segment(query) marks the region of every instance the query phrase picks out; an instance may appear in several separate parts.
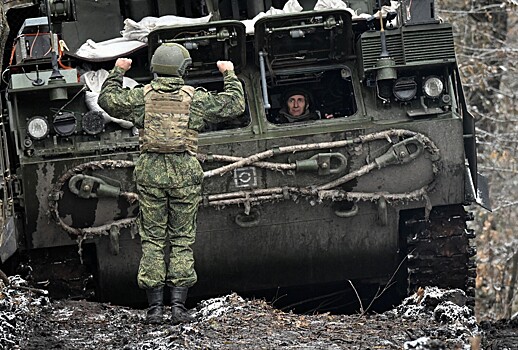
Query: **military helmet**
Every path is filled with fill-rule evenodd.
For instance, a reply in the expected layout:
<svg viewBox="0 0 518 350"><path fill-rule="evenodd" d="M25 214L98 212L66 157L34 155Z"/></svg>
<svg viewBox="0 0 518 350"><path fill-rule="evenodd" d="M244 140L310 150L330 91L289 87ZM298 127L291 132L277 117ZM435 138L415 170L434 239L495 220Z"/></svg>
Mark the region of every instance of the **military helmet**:
<svg viewBox="0 0 518 350"><path fill-rule="evenodd" d="M192 62L189 52L184 46L174 43L163 43L155 51L151 59L151 70L153 73L177 76L183 76L186 69Z"/></svg>

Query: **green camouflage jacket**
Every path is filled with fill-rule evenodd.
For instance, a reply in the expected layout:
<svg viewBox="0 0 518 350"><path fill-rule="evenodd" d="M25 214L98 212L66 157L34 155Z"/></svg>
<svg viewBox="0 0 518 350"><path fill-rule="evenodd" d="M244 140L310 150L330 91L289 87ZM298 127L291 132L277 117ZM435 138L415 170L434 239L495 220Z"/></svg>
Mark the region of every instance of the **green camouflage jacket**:
<svg viewBox="0 0 518 350"><path fill-rule="evenodd" d="M165 188L179 188L202 183L203 173L201 166L195 157L186 153L176 154L142 153L135 165L135 181L143 185ZM196 130L202 130L205 121L216 123L240 116L245 111L245 102L243 88L234 71L226 71L224 75L224 91L219 93L212 93L200 88L195 90L190 109L190 118L189 127ZM111 116L133 122L137 127L142 128L144 121L144 87L130 89L122 87L124 70L116 66L111 71L103 85L98 101L99 105ZM184 83L183 78L173 77L158 77L151 82L152 87L166 92L178 90Z"/></svg>

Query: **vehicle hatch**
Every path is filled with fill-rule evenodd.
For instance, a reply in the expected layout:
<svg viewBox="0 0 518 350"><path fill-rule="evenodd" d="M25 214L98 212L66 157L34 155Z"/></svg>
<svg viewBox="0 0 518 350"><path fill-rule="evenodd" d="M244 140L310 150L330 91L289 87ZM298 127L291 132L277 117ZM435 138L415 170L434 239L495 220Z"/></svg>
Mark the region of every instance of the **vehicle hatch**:
<svg viewBox="0 0 518 350"><path fill-rule="evenodd" d="M260 64L260 55L264 56L270 73L274 73L279 69L315 65L322 65L343 63L353 55L353 35L351 14L344 10L331 10L327 11L311 11L286 15L277 15L264 17L258 20L255 25L255 37L256 63Z"/></svg>
<svg viewBox="0 0 518 350"><path fill-rule="evenodd" d="M192 64L187 73L187 78L212 78L217 72L216 62L219 60L229 60L233 62L235 67L235 72L240 72L246 64L245 47L246 32L245 27L240 21L219 21L207 23L192 25L171 26L160 28L151 32L148 37L148 50L150 59L157 47L163 43L177 43L183 45L189 50L192 60Z"/></svg>

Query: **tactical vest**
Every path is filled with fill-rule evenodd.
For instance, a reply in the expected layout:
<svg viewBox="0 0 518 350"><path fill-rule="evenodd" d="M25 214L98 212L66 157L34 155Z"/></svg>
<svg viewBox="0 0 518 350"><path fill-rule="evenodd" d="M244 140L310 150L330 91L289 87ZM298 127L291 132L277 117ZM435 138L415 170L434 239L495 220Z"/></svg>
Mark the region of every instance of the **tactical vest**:
<svg viewBox="0 0 518 350"><path fill-rule="evenodd" d="M189 128L189 110L194 92L194 88L190 86L184 86L179 90L172 92L155 91L150 85L145 85L144 90L145 111L144 128L140 138L141 145L141 152L168 153L175 153L188 152L195 155L198 147L198 132Z"/></svg>

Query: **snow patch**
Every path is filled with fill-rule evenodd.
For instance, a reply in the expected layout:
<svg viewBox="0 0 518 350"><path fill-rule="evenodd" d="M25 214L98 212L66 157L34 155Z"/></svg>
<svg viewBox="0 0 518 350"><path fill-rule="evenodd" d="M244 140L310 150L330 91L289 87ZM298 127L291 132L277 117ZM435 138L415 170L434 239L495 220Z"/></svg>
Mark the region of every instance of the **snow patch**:
<svg viewBox="0 0 518 350"><path fill-rule="evenodd" d="M202 301L198 306L199 310L192 315L202 321L204 321L219 317L227 313L232 310L238 310L243 308L239 307L232 306L231 302L240 304L244 303L244 299L236 294L231 294L225 296Z"/></svg>
<svg viewBox="0 0 518 350"><path fill-rule="evenodd" d="M3 286L0 289L0 349L14 349L18 346L20 338L27 330L26 319L35 311L50 304L50 300L46 295L38 296L33 293L29 293L26 288L28 283L19 276L9 276L9 286Z"/></svg>
<svg viewBox="0 0 518 350"><path fill-rule="evenodd" d="M463 344L469 344L471 338L481 334L472 310L466 304L467 298L463 290L457 289L452 289L446 290L435 287L427 287L423 289L421 287L419 291L404 300L401 305L387 313L395 317L400 317L404 319L415 320L425 317L433 320L442 326L434 332L440 332L447 333L451 339L454 339ZM405 343L404 349L432 349L436 348L435 339L437 335L430 331L428 335ZM465 345L464 348L469 350L469 345Z"/></svg>
<svg viewBox="0 0 518 350"><path fill-rule="evenodd" d="M413 341L409 341L404 343L404 348L405 350L410 349L426 349L430 340L430 338L428 337L422 337Z"/></svg>

